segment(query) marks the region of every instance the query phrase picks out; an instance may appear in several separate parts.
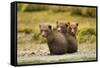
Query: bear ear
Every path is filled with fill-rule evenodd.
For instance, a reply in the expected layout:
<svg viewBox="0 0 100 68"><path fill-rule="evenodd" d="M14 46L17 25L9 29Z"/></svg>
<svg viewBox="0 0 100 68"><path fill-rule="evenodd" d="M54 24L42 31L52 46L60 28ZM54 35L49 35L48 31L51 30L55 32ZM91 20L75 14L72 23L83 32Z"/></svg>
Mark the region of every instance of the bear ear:
<svg viewBox="0 0 100 68"><path fill-rule="evenodd" d="M70 22L68 22L67 25L70 25Z"/></svg>
<svg viewBox="0 0 100 68"><path fill-rule="evenodd" d="M80 24L76 23L77 26Z"/></svg>
<svg viewBox="0 0 100 68"><path fill-rule="evenodd" d="M65 24L66 27L68 27L68 24Z"/></svg>
<svg viewBox="0 0 100 68"><path fill-rule="evenodd" d="M50 25L48 25L49 29L52 29L52 26Z"/></svg>

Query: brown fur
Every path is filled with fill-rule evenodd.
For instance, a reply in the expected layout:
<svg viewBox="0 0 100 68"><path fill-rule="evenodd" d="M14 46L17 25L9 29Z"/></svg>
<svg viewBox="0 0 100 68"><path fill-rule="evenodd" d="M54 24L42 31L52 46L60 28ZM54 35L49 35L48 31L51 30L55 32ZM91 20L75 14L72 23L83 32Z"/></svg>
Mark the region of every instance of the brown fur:
<svg viewBox="0 0 100 68"><path fill-rule="evenodd" d="M52 30L50 27L52 26L48 25L45 25L41 24L40 27L41 33L46 34L44 36L47 40L47 41L49 48L51 54L57 54L58 55L67 53L67 52L68 48L67 50L68 46L68 42L66 40L65 36L61 33L56 30Z"/></svg>
<svg viewBox="0 0 100 68"><path fill-rule="evenodd" d="M67 29L68 33L75 37L76 37L76 35L78 27L78 23L74 22L70 23L68 23L68 28Z"/></svg>
<svg viewBox="0 0 100 68"><path fill-rule="evenodd" d="M68 53L72 53L77 51L77 41L75 37L72 36L70 33L68 33L68 30L67 30L69 26L68 24L61 23L59 22L57 23L57 27L56 28L59 31L58 28L62 29L60 31L65 36L67 42L68 42L68 51L67 51ZM60 24L60 25L59 25ZM67 26L66 25L67 25ZM58 27L59 26L59 27Z"/></svg>

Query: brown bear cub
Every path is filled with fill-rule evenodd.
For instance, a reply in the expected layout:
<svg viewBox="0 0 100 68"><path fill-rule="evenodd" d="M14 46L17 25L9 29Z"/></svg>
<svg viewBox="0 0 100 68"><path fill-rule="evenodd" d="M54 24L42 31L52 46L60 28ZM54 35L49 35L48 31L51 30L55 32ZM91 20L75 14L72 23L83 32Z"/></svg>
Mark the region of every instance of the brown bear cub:
<svg viewBox="0 0 100 68"><path fill-rule="evenodd" d="M59 32L64 33L68 32L67 31L68 24L67 24L63 22L58 22L57 20L56 24L56 28L55 29Z"/></svg>
<svg viewBox="0 0 100 68"><path fill-rule="evenodd" d="M74 22L70 23L68 23L68 30L67 30L69 34L70 34L76 38L77 28L78 30L78 23Z"/></svg>
<svg viewBox="0 0 100 68"><path fill-rule="evenodd" d="M65 37L62 33L57 31L58 30L52 30L52 26L47 24L40 24L40 29L42 36L46 38L47 40L48 45L50 52L50 54L54 54L59 55L67 53L68 48L67 44L68 46L68 42L67 42Z"/></svg>
<svg viewBox="0 0 100 68"><path fill-rule="evenodd" d="M69 26L70 25L65 23L59 22L57 20L57 26L56 27L57 31L62 33L65 37L67 42L68 42L68 46L67 44L68 48L67 54L68 53L72 53L77 52L77 39L74 37L72 37L74 36L70 34L68 30Z"/></svg>

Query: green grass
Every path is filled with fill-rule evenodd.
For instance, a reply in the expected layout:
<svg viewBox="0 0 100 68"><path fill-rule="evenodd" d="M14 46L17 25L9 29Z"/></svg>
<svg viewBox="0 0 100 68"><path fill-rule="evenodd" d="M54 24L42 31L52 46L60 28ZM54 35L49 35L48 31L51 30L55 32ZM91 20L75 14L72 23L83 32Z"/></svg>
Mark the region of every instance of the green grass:
<svg viewBox="0 0 100 68"><path fill-rule="evenodd" d="M83 43L87 41L88 43L92 43L96 41L96 18L86 17L77 15L71 16L70 13L65 12L61 13L63 12L59 13L55 13L48 11L42 11L38 12L18 12L18 16L17 14L18 18L17 17L18 21L18 33L21 33L19 32L24 33L30 35L32 36L30 37L34 38L30 40L34 41L38 41L38 43L44 43L46 42L45 39L43 39L40 35L39 24L44 23L48 23L52 25L54 27L56 26L56 22L57 20L60 21L66 21L66 24L69 20L69 22L73 21L77 21L75 22L79 23L78 32L78 36L77 34L79 42L79 43ZM19 40L20 40L19 42L20 42L22 41L24 44L23 39L26 40L24 38L20 38ZM89 37L92 39L87 39ZM88 34L83 34L86 33ZM22 39L21 41L20 39ZM91 33L93 34L90 34Z"/></svg>
<svg viewBox="0 0 100 68"><path fill-rule="evenodd" d="M88 43L94 43L96 40L96 29L94 27L90 26L89 25L86 29L86 27L82 28L78 31L78 37L79 43L85 43L83 42Z"/></svg>
<svg viewBox="0 0 100 68"><path fill-rule="evenodd" d="M42 5L32 4L18 4L17 7L17 11L24 12L31 12L44 11L49 11L55 13L69 12L70 12L71 15L79 15L87 17L96 17L96 8L90 7L84 7L70 6L63 6L59 5L61 6L53 5L44 5L40 4Z"/></svg>

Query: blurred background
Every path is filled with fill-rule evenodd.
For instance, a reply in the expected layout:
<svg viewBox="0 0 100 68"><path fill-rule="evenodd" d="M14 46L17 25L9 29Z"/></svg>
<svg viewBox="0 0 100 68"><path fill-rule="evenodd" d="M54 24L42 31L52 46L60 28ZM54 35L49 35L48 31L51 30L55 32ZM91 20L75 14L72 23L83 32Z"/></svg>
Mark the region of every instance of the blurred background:
<svg viewBox="0 0 100 68"><path fill-rule="evenodd" d="M18 4L17 7L17 17L18 21L17 19L18 27L18 33L22 33L27 34L32 36L31 39L29 36L28 39L30 38L30 42L31 40L32 42L35 41L39 43L44 43L46 42L42 39L44 38L41 38L39 32L40 32L39 29L39 24L42 23L49 23L53 25L51 26L55 26L56 24L57 19L59 21L64 21L68 22L75 21L78 23L79 23L78 31L77 35L79 43L94 43L96 40L96 8L90 7L84 7L68 6L59 6L49 5L45 5L29 4ZM28 42L27 38L25 41L24 36L22 39L21 37L18 41L18 43L21 43Z"/></svg>

